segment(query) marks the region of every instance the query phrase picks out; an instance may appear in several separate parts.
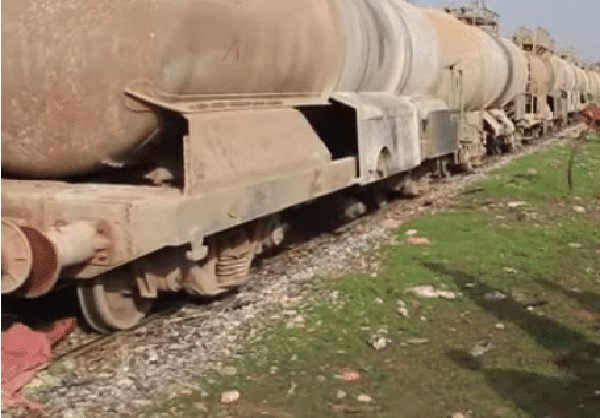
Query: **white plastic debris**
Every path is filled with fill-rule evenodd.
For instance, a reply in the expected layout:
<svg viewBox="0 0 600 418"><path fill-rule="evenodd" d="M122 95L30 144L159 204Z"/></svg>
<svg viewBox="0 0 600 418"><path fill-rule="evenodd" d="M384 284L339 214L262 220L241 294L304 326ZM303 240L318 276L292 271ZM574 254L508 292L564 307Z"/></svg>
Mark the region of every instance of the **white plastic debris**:
<svg viewBox="0 0 600 418"><path fill-rule="evenodd" d="M379 351L386 348L392 341L389 339L383 336L379 335L374 335L368 340L369 345L377 351Z"/></svg>
<svg viewBox="0 0 600 418"><path fill-rule="evenodd" d="M501 292L497 291L492 293L487 293L484 295L484 299L488 301L503 300L507 299L507 295Z"/></svg>
<svg viewBox="0 0 600 418"><path fill-rule="evenodd" d="M371 396L364 394L362 394L357 397L357 399L358 401L364 403L368 403L372 402L372 397L369 397Z"/></svg>
<svg viewBox="0 0 600 418"><path fill-rule="evenodd" d="M420 287L409 288L408 291L416 294L423 297L428 298L456 299L457 296L456 293L449 291L436 289L431 286L418 286Z"/></svg>
<svg viewBox="0 0 600 418"><path fill-rule="evenodd" d="M397 310L398 314L404 317L408 318L409 316L409 312L407 308L403 306L401 306L397 308Z"/></svg>
<svg viewBox="0 0 600 418"><path fill-rule="evenodd" d="M488 341L482 341L477 343L476 343L471 350L470 353L473 357L478 357L483 355L494 348L495 348L494 344Z"/></svg>
<svg viewBox="0 0 600 418"><path fill-rule="evenodd" d="M240 394L239 391L235 390L230 390L232 391L226 391L221 394L221 403L231 403L236 401L240 398Z"/></svg>

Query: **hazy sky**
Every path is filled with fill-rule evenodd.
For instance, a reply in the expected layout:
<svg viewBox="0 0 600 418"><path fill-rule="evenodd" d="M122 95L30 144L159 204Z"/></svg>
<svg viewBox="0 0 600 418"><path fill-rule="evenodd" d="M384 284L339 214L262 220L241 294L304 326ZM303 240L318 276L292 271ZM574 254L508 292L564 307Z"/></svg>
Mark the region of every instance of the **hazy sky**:
<svg viewBox="0 0 600 418"><path fill-rule="evenodd" d="M501 15L501 34L510 36L518 27L523 26L533 27L540 26L549 30L559 48L573 47L583 60L600 62L600 0L487 0L487 6ZM430 6L438 6L451 4L457 6L466 4L465 0L412 0L414 4Z"/></svg>

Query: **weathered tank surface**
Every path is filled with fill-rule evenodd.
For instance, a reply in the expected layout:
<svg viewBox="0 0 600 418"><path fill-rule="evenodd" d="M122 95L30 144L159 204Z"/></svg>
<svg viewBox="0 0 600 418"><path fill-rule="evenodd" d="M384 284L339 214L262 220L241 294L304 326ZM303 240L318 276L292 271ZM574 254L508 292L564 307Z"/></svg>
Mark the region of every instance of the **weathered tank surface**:
<svg viewBox="0 0 600 418"><path fill-rule="evenodd" d="M153 86L168 94L269 93L299 93L331 91L337 81L342 63L342 41L336 0L294 0L195 1L142 0L67 2L49 2L41 0L2 3L2 97L4 108L2 114L2 170L21 176L55 178L90 170L106 161L122 159L123 154L155 135L158 125L155 113L124 95L125 87L140 83Z"/></svg>
<svg viewBox="0 0 600 418"><path fill-rule="evenodd" d="M462 70L464 110L478 109L508 100L522 85L522 63L509 46L475 27L469 27L443 11L421 9L400 0L303 0L251 0L237 1L191 0L127 0L115 3L102 0L74 3L26 0L21 2L5 2L2 7L2 98L5 105L2 117L2 170L21 177L60 178L92 170L106 163L125 161L141 145L160 134L158 112L124 94L127 87L144 86L165 96L262 94L266 93L327 95L333 92L384 92L392 94L432 94L448 103L457 95L451 67Z"/></svg>
<svg viewBox="0 0 600 418"><path fill-rule="evenodd" d="M528 62L526 53L515 45L510 39L504 38L500 38L500 42L504 45L509 56L509 81L506 86L504 93L500 97L493 106L502 107L519 95L524 93L526 90L529 75Z"/></svg>
<svg viewBox="0 0 600 418"><path fill-rule="evenodd" d="M114 2L99 0L87 2L50 2L35 0L2 2L2 100L4 107L2 114L2 167L4 171L26 176L56 177L90 168L145 140L152 134L157 124L155 115L136 104L127 102L122 93L125 85L135 79L154 79L157 11L158 2L137 0Z"/></svg>
<svg viewBox="0 0 600 418"><path fill-rule="evenodd" d="M565 62L555 55L553 54L546 54L544 57L551 71L550 92L556 92L566 87L567 78L568 76L567 72L568 70Z"/></svg>
<svg viewBox="0 0 600 418"><path fill-rule="evenodd" d="M592 70L588 70L588 77L590 81L589 86L589 93L593 98L594 101L599 102L600 100L600 73L597 72Z"/></svg>
<svg viewBox="0 0 600 418"><path fill-rule="evenodd" d="M435 30L440 63L442 70L453 66L458 70L462 70L463 76L463 102L465 110L469 111L488 107L503 96L510 82L509 71L509 56L500 42L478 28L464 24L454 17L440 10L426 9L423 12ZM441 72L440 82L435 93L448 102L454 93L452 72L447 70Z"/></svg>
<svg viewBox="0 0 600 418"><path fill-rule="evenodd" d="M576 67L575 72L576 70L577 86L577 91L582 94L586 94L588 90L589 85L589 81L587 73L581 68L580 67Z"/></svg>
<svg viewBox="0 0 600 418"><path fill-rule="evenodd" d="M576 66L570 62L566 61L567 65L567 74L568 74L566 86L566 90L568 91L572 91L576 90L577 86L577 77Z"/></svg>
<svg viewBox="0 0 600 418"><path fill-rule="evenodd" d="M541 57L532 55L530 58L530 74L531 80L530 89L532 94L547 95L551 88L552 81L551 76L551 68L548 63Z"/></svg>

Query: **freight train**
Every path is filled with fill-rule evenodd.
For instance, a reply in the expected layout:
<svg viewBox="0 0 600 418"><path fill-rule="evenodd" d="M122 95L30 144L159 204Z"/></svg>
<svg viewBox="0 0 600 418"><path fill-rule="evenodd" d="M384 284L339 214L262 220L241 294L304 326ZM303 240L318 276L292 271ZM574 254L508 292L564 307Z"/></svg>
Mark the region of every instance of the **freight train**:
<svg viewBox="0 0 600 418"><path fill-rule="evenodd" d="M266 247L281 245L286 229L280 217L282 211L331 194L351 190L409 190L414 180L429 174L446 175L450 168L478 164L487 153L508 151L572 122L583 105L600 100L600 74L583 69L572 54L557 52L541 30L519 32L512 41L498 36L498 16L484 7L467 7L439 10L420 8L401 0L140 0L67 2L13 1L2 2L2 294L25 298L40 297L67 283L74 283L85 320L99 332L127 329L138 324L160 293L181 291L212 296L244 284L253 258Z"/></svg>

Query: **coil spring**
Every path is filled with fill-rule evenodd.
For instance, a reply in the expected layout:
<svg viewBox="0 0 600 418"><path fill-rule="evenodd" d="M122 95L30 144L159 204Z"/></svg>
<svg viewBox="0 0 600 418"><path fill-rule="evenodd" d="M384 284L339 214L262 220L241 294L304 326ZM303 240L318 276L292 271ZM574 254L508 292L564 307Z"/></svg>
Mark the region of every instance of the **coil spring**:
<svg viewBox="0 0 600 418"><path fill-rule="evenodd" d="M219 282L223 284L234 284L243 280L247 274L252 258L252 251L248 251L238 255L228 255L226 254L219 256L216 267L216 271Z"/></svg>

